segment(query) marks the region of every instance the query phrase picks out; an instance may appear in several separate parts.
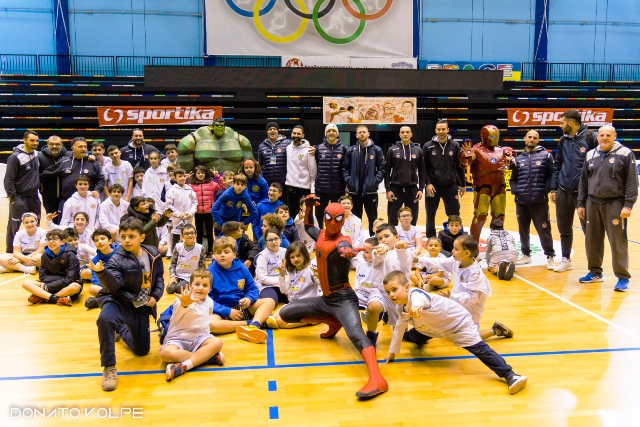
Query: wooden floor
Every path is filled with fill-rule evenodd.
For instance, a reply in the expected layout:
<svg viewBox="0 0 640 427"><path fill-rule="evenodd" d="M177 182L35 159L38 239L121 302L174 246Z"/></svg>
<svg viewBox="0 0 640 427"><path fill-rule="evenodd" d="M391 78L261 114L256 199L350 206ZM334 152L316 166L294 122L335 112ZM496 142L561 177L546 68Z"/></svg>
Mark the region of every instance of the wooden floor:
<svg viewBox="0 0 640 427"><path fill-rule="evenodd" d="M487 328L497 319L516 331L514 339L499 339L488 342L519 373L529 376L528 388L513 396L508 394L506 384L470 354L446 341L434 340L421 352L406 343L394 364L380 366L391 387L389 392L370 401L359 402L353 394L366 382L366 370L357 352L342 331L335 340L319 340L323 326L273 331L267 345L254 345L237 339L234 334L223 336L226 366L197 369L167 384L164 378L164 367L158 354L159 342L154 333L151 352L145 357L135 357L121 344L116 344L119 375L118 390L108 393L100 390L101 370L95 321L99 310L86 310L83 305L87 292L74 307L28 306L26 292L21 289L22 274L2 274L0 278L0 426L97 425L174 426L181 425L242 426L575 426L640 426L640 287L634 279L628 293L615 293L608 248L605 256L604 283L581 285L577 279L587 272L582 232L576 228L574 270L561 274L547 271L543 266L520 268L510 283L490 278L493 289L482 323ZM638 215L635 209L630 221L631 275L640 278L640 232L637 226ZM390 342L391 327L383 326L378 344L378 359L384 359ZM516 231L515 210L510 197L505 228ZM465 226L470 222L472 197L469 192L462 200ZM0 200L0 224L7 223L7 199ZM162 309L174 300L166 295L159 304ZM444 213L439 211L438 223L442 223ZM417 223L424 226L424 212ZM559 237L553 222L554 240Z"/></svg>

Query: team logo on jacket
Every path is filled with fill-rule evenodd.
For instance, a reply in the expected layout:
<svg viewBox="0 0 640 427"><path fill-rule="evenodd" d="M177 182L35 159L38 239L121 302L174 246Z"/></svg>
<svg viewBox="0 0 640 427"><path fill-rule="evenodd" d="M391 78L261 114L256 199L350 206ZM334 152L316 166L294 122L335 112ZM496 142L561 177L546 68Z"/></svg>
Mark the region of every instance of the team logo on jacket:
<svg viewBox="0 0 640 427"><path fill-rule="evenodd" d="M374 159L374 155L370 155L370 159L373 160Z"/></svg>
<svg viewBox="0 0 640 427"><path fill-rule="evenodd" d="M414 159L416 158L416 155L414 154L413 153L411 157Z"/></svg>
<svg viewBox="0 0 640 427"><path fill-rule="evenodd" d="M242 206L242 201L238 201L236 204L237 209L238 208L241 208Z"/></svg>
<svg viewBox="0 0 640 427"><path fill-rule="evenodd" d="M545 222L541 224L543 228L547 228L548 224Z"/></svg>
<svg viewBox="0 0 640 427"><path fill-rule="evenodd" d="M160 183L164 183L164 179L160 179Z"/></svg>
<svg viewBox="0 0 640 427"><path fill-rule="evenodd" d="M300 283L304 283L305 282L305 278L303 277L302 276L299 280Z"/></svg>
<svg viewBox="0 0 640 427"><path fill-rule="evenodd" d="M240 290L244 290L245 285L245 281L244 279L240 279L237 281L237 285Z"/></svg>
<svg viewBox="0 0 640 427"><path fill-rule="evenodd" d="M615 226L619 225L620 221L617 219L613 219L612 221L613 225L617 225Z"/></svg>
<svg viewBox="0 0 640 427"><path fill-rule="evenodd" d="M337 154L337 158L339 159L343 156L340 154L341 153Z"/></svg>
<svg viewBox="0 0 640 427"><path fill-rule="evenodd" d="M196 256L192 256L191 260L192 258L192 261L197 261L197 257Z"/></svg>
<svg viewBox="0 0 640 427"><path fill-rule="evenodd" d="M449 154L451 156L453 156L453 151L450 151Z"/></svg>
<svg viewBox="0 0 640 427"><path fill-rule="evenodd" d="M615 164L615 160L612 156L612 158L610 158L609 163L613 164L614 162Z"/></svg>
<svg viewBox="0 0 640 427"><path fill-rule="evenodd" d="M277 151L279 153L282 151L281 148L278 148Z"/></svg>
<svg viewBox="0 0 640 427"><path fill-rule="evenodd" d="M253 187L252 185L252 190L253 192L257 192L259 191L259 187L258 185L254 185Z"/></svg>
<svg viewBox="0 0 640 427"><path fill-rule="evenodd" d="M88 173L88 169L84 169L84 173Z"/></svg>
<svg viewBox="0 0 640 427"><path fill-rule="evenodd" d="M585 153L586 152L586 148L585 147L581 147L580 150L581 153Z"/></svg>
<svg viewBox="0 0 640 427"><path fill-rule="evenodd" d="M539 165L537 166L541 165L541 161L536 161L536 165Z"/></svg>
<svg viewBox="0 0 640 427"><path fill-rule="evenodd" d="M225 204L229 207L233 207L233 202L231 201L229 201Z"/></svg>
<svg viewBox="0 0 640 427"><path fill-rule="evenodd" d="M91 205L91 209L95 209L96 207L96 205Z"/></svg>

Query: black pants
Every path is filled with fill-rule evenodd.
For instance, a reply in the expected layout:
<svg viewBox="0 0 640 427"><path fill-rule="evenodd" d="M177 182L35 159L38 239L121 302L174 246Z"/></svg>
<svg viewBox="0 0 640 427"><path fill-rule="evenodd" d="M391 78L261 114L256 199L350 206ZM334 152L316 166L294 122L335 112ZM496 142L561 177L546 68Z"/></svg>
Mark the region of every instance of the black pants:
<svg viewBox="0 0 640 427"><path fill-rule="evenodd" d="M376 193L361 195L356 195L350 192L353 202L352 214L363 220L363 207L367 217L368 221L369 235L373 235L373 222L377 219L378 213L378 194Z"/></svg>
<svg viewBox="0 0 640 427"><path fill-rule="evenodd" d="M48 199L43 197L42 202L43 205L47 214L51 213L55 213L58 212L58 208L60 201L60 200L56 198L52 199ZM59 224L60 218L62 217L58 216L51 221L55 224Z"/></svg>
<svg viewBox="0 0 640 427"><path fill-rule="evenodd" d="M151 313L150 308L146 306L138 308L131 307L127 309L122 308L118 303L112 302L106 302L102 307L97 320L98 334L100 346L101 362L101 367L112 366L116 365L115 346L115 335L116 331L120 334L124 343L132 350L134 354L141 356L148 354L150 350L150 338L149 317Z"/></svg>
<svg viewBox="0 0 640 427"><path fill-rule="evenodd" d="M289 208L289 214L291 218L295 218L300 210L300 199L305 196L311 194L310 189L301 188L292 186L286 186L286 203Z"/></svg>
<svg viewBox="0 0 640 427"><path fill-rule="evenodd" d="M338 199L345 194L344 192L332 193L327 193L316 191L316 196L320 197L320 205L316 207L315 212L316 218L318 222L318 226L321 230L323 227L324 215L324 211L328 204L332 202L338 202Z"/></svg>
<svg viewBox="0 0 640 427"><path fill-rule="evenodd" d="M573 238L573 224L577 206L577 192L569 192L559 187L556 193L556 213L557 225L560 236L561 243L562 257L570 260ZM584 234L586 228L586 221L582 219L579 220Z"/></svg>
<svg viewBox="0 0 640 427"><path fill-rule="evenodd" d="M213 249L214 240L213 235L213 216L209 213L205 213L201 214L197 213L194 216L195 220L195 224L197 235L197 243L202 244L203 242L203 238L206 237L207 241L207 253L212 253Z"/></svg>
<svg viewBox="0 0 640 427"><path fill-rule="evenodd" d="M612 259L611 265L615 276L619 279L623 278L630 279L630 274L628 270L629 264L627 233L627 219L620 218L620 213L624 205L624 199L612 200L607 203L600 204L587 200L586 207L586 214L587 224L585 244L589 271L595 275L601 275L603 271L604 243L605 231L608 238Z"/></svg>
<svg viewBox="0 0 640 427"><path fill-rule="evenodd" d="M395 201L388 201L388 222L394 226L398 225L398 219L397 215L399 210L403 205L411 209L412 213L412 219L411 224L415 226L416 224L419 213L419 203L415 200L418 189L417 186L404 187L391 184L390 188L395 197Z"/></svg>
<svg viewBox="0 0 640 427"><path fill-rule="evenodd" d="M427 196L425 191L425 193L426 227L426 233L427 237L431 237L436 236L435 219L437 210L442 199L444 203L445 211L447 216L456 215L460 215L460 205L458 195L458 187L457 183L452 183L454 184L442 186L433 184L435 191L435 195L432 197Z"/></svg>
<svg viewBox="0 0 640 427"><path fill-rule="evenodd" d="M530 243L530 226L532 221L539 236L544 253L547 257L551 257L555 256L553 245L552 232L551 234L549 207L548 203L522 204L516 203L516 215L518 223L522 255L531 256Z"/></svg>
<svg viewBox="0 0 640 427"><path fill-rule="evenodd" d="M40 226L41 208L41 203L39 198L36 194L32 196L22 197L19 196L10 200L9 213L6 236L6 253L13 253L13 242L15 235L19 230L22 222L22 215L27 212L32 212L37 215L37 225Z"/></svg>
<svg viewBox="0 0 640 427"><path fill-rule="evenodd" d="M283 307L279 312L281 319L288 323L297 323L304 318L333 317L337 319L342 325L347 335L356 348L361 353L363 349L372 345L370 341L366 336L362 327L361 321L358 309L358 298L352 288L345 288L326 297L322 296L320 297L304 298L290 303Z"/></svg>
<svg viewBox="0 0 640 427"><path fill-rule="evenodd" d="M275 306L277 306L279 302L285 303L285 304L289 302L287 296L281 292L278 287L267 286L260 291L259 298L267 298L271 299L275 302Z"/></svg>
<svg viewBox="0 0 640 427"><path fill-rule="evenodd" d="M504 359L483 341L481 341L474 345L463 348L475 356L501 378L504 378L513 375L512 367L506 363ZM426 336L420 333L414 328L408 331L409 341L419 344L425 344L433 337Z"/></svg>

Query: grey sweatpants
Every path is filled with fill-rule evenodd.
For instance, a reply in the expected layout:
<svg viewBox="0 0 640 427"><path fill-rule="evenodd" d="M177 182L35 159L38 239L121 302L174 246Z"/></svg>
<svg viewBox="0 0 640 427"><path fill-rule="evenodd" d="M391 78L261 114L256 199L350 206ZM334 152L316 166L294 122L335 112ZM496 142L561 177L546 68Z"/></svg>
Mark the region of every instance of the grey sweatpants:
<svg viewBox="0 0 640 427"><path fill-rule="evenodd" d="M605 231L608 238L612 255L612 267L616 278L630 278L628 267L629 263L628 252L628 243L626 235L627 220L620 218L620 213L624 205L624 200L620 199L604 204L600 204L587 200L586 207L586 231L585 244L589 271L594 275L601 275L604 252L604 243Z"/></svg>

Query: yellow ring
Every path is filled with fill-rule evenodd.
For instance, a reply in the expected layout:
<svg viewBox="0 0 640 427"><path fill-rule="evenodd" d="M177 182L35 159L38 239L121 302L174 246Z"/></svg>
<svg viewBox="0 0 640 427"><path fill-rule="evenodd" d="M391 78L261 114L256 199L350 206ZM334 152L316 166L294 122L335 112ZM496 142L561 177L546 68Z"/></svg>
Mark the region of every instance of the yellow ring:
<svg viewBox="0 0 640 427"><path fill-rule="evenodd" d="M262 0L255 3L253 11L253 18L254 24L259 33L266 39L278 43L287 43L295 40L301 36L304 32L308 23L308 19L301 19L301 24L295 32L287 36L276 36L271 34L263 27L259 17L260 10L262 5L266 0ZM308 13L306 6L302 0L295 0L302 13Z"/></svg>

